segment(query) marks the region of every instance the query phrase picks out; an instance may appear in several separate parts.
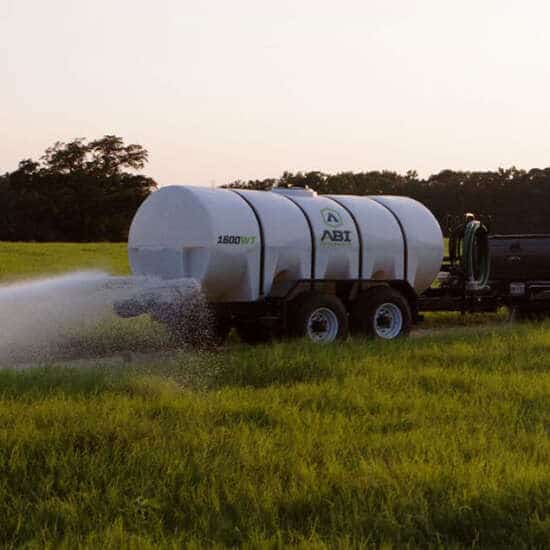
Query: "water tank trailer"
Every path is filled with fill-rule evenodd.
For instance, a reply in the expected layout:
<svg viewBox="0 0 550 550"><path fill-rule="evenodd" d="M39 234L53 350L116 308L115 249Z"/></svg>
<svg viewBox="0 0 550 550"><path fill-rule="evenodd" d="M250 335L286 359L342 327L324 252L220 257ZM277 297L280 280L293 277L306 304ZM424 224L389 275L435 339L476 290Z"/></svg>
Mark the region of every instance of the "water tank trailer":
<svg viewBox="0 0 550 550"><path fill-rule="evenodd" d="M443 236L437 220L425 206L410 198L395 196L320 195L307 188L273 188L270 192L185 186L167 186L151 194L136 212L129 233L129 256L132 273L137 276L152 276L163 280L157 298L149 291L147 299L136 297L114 307L124 317L149 313L167 323L169 330L178 331L178 314L163 315L158 304L166 304L166 288L175 288L183 280L196 279L215 319L213 325L218 336L223 337L233 326L244 341L251 343L265 341L275 336L305 336L316 342L329 342L347 337L350 331L391 340L405 334L418 315L417 296L432 284L440 269L444 251Z"/></svg>

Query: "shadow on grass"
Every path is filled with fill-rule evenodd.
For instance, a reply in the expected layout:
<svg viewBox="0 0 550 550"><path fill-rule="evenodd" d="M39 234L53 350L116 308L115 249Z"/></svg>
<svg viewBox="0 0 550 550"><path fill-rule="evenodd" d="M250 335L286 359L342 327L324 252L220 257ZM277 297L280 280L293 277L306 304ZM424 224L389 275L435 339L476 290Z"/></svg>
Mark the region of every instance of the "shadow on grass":
<svg viewBox="0 0 550 550"><path fill-rule="evenodd" d="M327 345L316 345L304 340L277 343L253 347L236 345L222 353L221 367L210 378L210 388L233 386L263 388L275 385L287 386L299 383L321 382L329 379L342 380L348 376L364 373L368 370L408 368L420 372L423 368L473 369L487 372L497 370L547 370L547 355L550 351L549 323L535 324L515 324L503 323L498 325L463 327L392 341L361 339ZM456 386L455 390L466 392L469 388Z"/></svg>
<svg viewBox="0 0 550 550"><path fill-rule="evenodd" d="M172 350L164 353L132 353L129 357L126 353L100 358L89 358L45 364L36 364L28 368L0 369L0 399L15 398L42 399L54 394L70 396L91 396L105 393L145 397L157 397L169 388L172 394L185 389L204 390L212 386L212 380L220 370L220 354L205 352L191 352L183 350Z"/></svg>
<svg viewBox="0 0 550 550"><path fill-rule="evenodd" d="M107 391L120 391L128 385L129 375L128 370L124 368L123 364L110 364L106 366L90 368L75 369L64 366L42 366L22 371L7 369L0 371L0 397L4 399L11 398L16 398L24 396L40 398L53 394L64 394L88 396L97 394Z"/></svg>
<svg viewBox="0 0 550 550"><path fill-rule="evenodd" d="M496 328L462 328L421 337L388 342L358 339L326 346L319 346L303 340L276 343L258 346L247 346L236 343L209 352L193 352L173 349L158 351L159 339L152 348L145 342L128 351L131 338L127 333L122 340L115 337L108 338L95 348L98 357L62 361L50 366L34 362L33 368L20 371L0 369L0 396L7 396L59 392L73 394L91 394L105 391L128 392L131 379L137 377L156 377L171 381L179 387L196 390L216 390L224 387L263 388L321 382L328 380L342 381L349 376L405 368L417 372L421 380L421 371L426 368L471 369L487 372L498 370L545 370L550 349L549 323L537 325L506 325ZM469 388L460 386L454 391L467 392Z"/></svg>
<svg viewBox="0 0 550 550"><path fill-rule="evenodd" d="M359 368L369 345L380 350L385 343L344 342L322 347L303 340L275 343L258 346L241 346L233 348L224 359L221 368L211 377L210 384L212 388L231 386L263 388L275 385L287 386L299 383L307 383L331 379L342 380L350 373L350 369Z"/></svg>

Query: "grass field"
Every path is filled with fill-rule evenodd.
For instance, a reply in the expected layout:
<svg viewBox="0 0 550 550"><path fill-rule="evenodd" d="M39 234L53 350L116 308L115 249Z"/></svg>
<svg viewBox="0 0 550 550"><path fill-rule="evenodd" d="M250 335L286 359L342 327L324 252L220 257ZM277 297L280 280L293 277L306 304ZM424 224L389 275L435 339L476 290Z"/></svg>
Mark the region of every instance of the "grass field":
<svg viewBox="0 0 550 550"><path fill-rule="evenodd" d="M292 545L300 547L419 546L471 547L548 547L550 529L550 323L515 325L488 323L391 343L358 341L325 347L296 342L249 348L234 342L224 350L198 354L185 351L131 356L130 362L117 355L38 366L30 370L0 370L0 539L6 547L192 547L240 546L277 548ZM40 274L26 252L44 252L44 272L51 273L47 253L58 248L41 245L2 245L5 251L14 246L3 279ZM103 258L121 258L116 247L88 245ZM81 268L71 251L82 251L80 245L62 245L69 256L58 263ZM149 333L143 324L130 337ZM87 266L93 268L95 259L89 256Z"/></svg>
<svg viewBox="0 0 550 550"><path fill-rule="evenodd" d="M123 275L129 272L126 243L10 243L0 242L0 282L7 282L24 278L32 278L45 275L53 275L69 271L95 269L103 270L118 275Z"/></svg>

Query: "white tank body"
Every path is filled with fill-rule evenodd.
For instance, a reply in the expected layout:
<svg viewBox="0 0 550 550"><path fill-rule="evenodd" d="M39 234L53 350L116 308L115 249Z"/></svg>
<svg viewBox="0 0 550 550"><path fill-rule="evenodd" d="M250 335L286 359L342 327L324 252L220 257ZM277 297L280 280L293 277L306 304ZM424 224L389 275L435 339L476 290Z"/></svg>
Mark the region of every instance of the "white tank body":
<svg viewBox="0 0 550 550"><path fill-rule="evenodd" d="M269 295L274 281L294 280L310 278L311 264L311 240L307 221L297 205L278 195L262 191L243 191L239 190L235 192L248 201L255 210L261 222L264 241L264 265L263 274L263 295Z"/></svg>
<svg viewBox="0 0 550 550"><path fill-rule="evenodd" d="M392 214L383 206L365 196L331 195L332 200L337 201L352 212L359 227L362 241L362 261L360 278L364 279L385 280L398 280L404 278L404 242L398 222Z"/></svg>
<svg viewBox="0 0 550 550"><path fill-rule="evenodd" d="M444 253L443 236L438 222L431 212L422 204L412 198L396 196L366 196L332 195L331 198L343 204L354 214L362 235L363 263L362 278L390 280L405 279L419 293L430 286L439 271Z"/></svg>
<svg viewBox="0 0 550 550"><path fill-rule="evenodd" d="M440 226L435 217L426 207L417 201L407 197L395 196L372 196L371 199L388 208L399 222L402 228L407 250L407 264L406 269L408 282L418 291L424 290L430 286L439 272L444 253L443 237Z"/></svg>
<svg viewBox="0 0 550 550"><path fill-rule="evenodd" d="M356 228L350 214L340 205L326 196L319 195L313 191L306 189L286 189L282 188L273 190L270 194L280 195L301 209L303 217L309 220L313 234L313 245L315 250L311 278L318 279L353 279L358 277L359 255L359 241Z"/></svg>
<svg viewBox="0 0 550 550"><path fill-rule="evenodd" d="M430 211L417 201L404 197L375 196L369 197L342 195L323 196L306 189L276 189L270 192L220 189L186 186L168 186L156 191L145 200L134 217L129 233L129 256L133 274L170 279L193 278L199 281L208 299L213 302L239 302L254 301L269 295L274 283L303 279L346 279L407 280L418 293L430 286L439 271L443 255L443 238L439 225Z"/></svg>
<svg viewBox="0 0 550 550"><path fill-rule="evenodd" d="M129 256L132 272L136 275L156 276L164 279L193 278L198 280L212 301L248 301L257 299L259 292L259 280L256 275L260 261L260 232L254 213L242 198L228 190L186 186L167 186L151 194L138 209L129 231Z"/></svg>

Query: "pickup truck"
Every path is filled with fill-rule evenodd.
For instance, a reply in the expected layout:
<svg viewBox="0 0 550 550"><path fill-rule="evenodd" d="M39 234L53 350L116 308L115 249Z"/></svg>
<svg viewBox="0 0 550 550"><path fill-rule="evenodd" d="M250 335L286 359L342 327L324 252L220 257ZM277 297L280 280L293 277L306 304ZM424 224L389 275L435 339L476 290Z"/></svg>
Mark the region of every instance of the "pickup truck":
<svg viewBox="0 0 550 550"><path fill-rule="evenodd" d="M535 317L542 313L550 312L550 234L526 234L524 235L495 235L489 237L489 245L491 261L490 284L492 291L498 293L505 304L509 306L518 317Z"/></svg>

